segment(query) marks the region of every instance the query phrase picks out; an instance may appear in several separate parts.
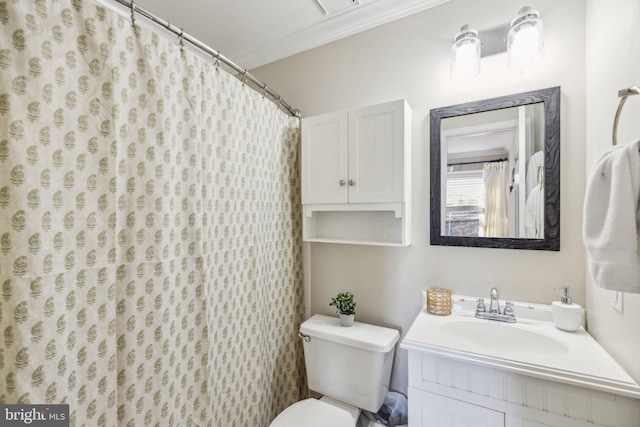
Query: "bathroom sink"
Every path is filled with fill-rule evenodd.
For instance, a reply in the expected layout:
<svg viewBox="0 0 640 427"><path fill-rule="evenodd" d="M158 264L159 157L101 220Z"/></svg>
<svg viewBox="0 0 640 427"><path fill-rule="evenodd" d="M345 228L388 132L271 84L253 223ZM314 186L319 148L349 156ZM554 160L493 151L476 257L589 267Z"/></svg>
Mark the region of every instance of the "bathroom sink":
<svg viewBox="0 0 640 427"><path fill-rule="evenodd" d="M512 301L516 323L508 323L475 318L477 297L452 295L452 310L450 315L442 316L429 314L424 306L401 342L400 348L433 356L463 361L547 380L555 381L633 397L640 398L640 387L600 345L582 328L574 332L567 332L554 327L550 305Z"/></svg>
<svg viewBox="0 0 640 427"><path fill-rule="evenodd" d="M536 353L550 355L562 355L568 353L569 347L559 340L547 335L531 330L522 328L515 325L474 319L449 322L441 325L439 330L448 335L450 339L454 340L468 347L476 347L480 349L491 348L500 353L517 354L521 353L530 354Z"/></svg>

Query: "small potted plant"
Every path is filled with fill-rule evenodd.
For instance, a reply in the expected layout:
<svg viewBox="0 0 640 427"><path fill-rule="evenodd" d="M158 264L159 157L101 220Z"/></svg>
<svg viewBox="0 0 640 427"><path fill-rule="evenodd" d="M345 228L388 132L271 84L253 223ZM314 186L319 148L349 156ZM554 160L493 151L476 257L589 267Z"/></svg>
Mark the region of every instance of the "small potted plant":
<svg viewBox="0 0 640 427"><path fill-rule="evenodd" d="M356 304L354 301L354 297L353 293L349 292L339 292L337 296L331 299L330 306L336 306L336 312L340 314L340 318L342 326L348 327L353 325L355 314L355 308Z"/></svg>

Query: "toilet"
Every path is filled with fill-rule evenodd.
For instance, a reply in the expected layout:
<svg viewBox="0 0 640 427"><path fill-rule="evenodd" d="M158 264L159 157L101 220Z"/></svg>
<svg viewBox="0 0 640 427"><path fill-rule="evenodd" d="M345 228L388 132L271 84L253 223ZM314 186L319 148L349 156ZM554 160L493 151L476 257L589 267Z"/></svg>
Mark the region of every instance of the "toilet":
<svg viewBox="0 0 640 427"><path fill-rule="evenodd" d="M395 347L399 337L399 332L393 329L357 322L350 327L342 327L339 318L321 315L314 315L300 326L300 335L303 339L306 370L309 389L322 395L320 399L309 398L295 403L288 407L273 420L269 427L355 427L361 408L376 413L380 408L388 391Z"/></svg>

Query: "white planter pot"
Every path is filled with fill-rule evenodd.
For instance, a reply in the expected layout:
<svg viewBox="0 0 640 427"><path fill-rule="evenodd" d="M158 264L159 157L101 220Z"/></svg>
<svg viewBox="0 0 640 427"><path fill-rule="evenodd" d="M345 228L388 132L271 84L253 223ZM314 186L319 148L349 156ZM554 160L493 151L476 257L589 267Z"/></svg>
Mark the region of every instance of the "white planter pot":
<svg viewBox="0 0 640 427"><path fill-rule="evenodd" d="M353 325L355 316L354 314L350 315L340 314L341 325L344 327L349 327Z"/></svg>

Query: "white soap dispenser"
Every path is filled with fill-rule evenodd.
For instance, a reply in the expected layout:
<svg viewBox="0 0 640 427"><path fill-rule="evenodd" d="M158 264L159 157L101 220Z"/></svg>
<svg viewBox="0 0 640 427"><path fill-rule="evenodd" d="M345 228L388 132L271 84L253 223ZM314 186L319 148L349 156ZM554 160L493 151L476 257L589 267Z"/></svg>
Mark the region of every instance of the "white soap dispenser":
<svg viewBox="0 0 640 427"><path fill-rule="evenodd" d="M582 320L583 310L580 305L572 303L572 299L569 295L569 287L567 286L554 289L563 289L563 294L560 301L552 301L552 314L554 323L557 328L566 331L572 332L578 330L582 325Z"/></svg>

